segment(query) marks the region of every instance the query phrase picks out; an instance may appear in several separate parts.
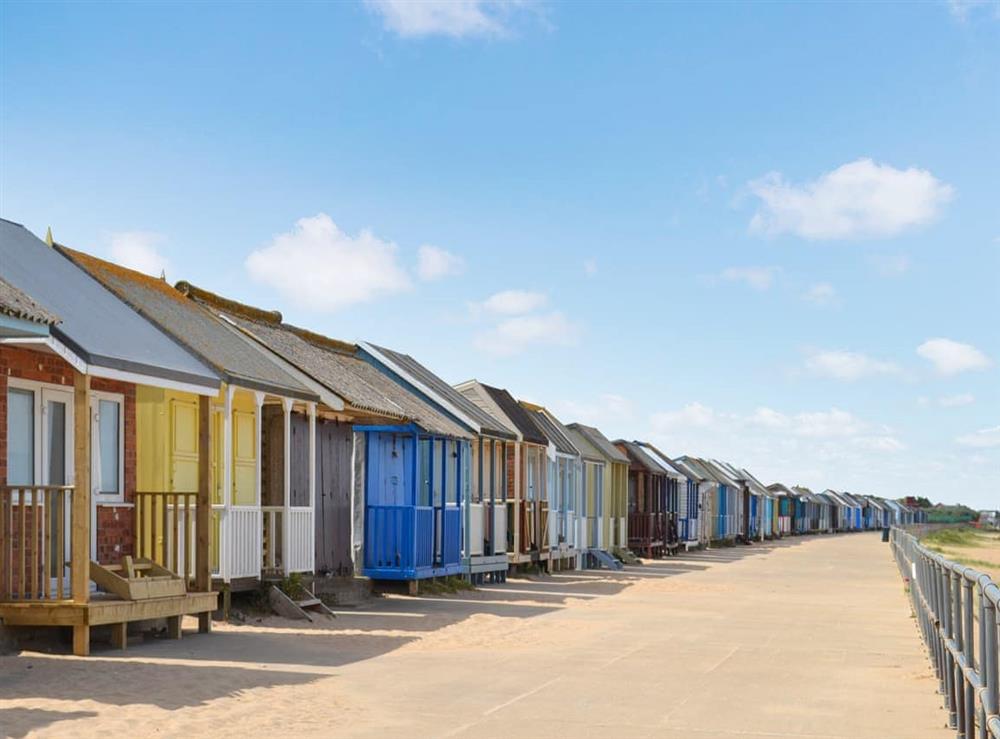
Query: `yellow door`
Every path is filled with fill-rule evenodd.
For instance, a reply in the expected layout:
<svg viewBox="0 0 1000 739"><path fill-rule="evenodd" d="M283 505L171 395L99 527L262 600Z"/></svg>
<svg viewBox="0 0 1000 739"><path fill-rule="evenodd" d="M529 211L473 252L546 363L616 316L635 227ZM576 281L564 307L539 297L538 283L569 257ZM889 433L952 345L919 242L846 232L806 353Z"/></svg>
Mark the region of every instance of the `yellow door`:
<svg viewBox="0 0 1000 739"><path fill-rule="evenodd" d="M256 462L257 456L255 426L255 416L253 412L233 410L233 505L242 506L253 506L257 504L256 495Z"/></svg>

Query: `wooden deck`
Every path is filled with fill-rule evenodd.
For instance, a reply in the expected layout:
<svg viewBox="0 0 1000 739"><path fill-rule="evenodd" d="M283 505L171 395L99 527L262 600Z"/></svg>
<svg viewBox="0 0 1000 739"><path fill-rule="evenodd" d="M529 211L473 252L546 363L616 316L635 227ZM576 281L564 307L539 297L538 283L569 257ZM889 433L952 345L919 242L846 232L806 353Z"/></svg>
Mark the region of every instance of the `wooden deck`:
<svg viewBox="0 0 1000 739"><path fill-rule="evenodd" d="M126 600L105 594L96 594L86 603L54 600L43 603L0 602L0 622L9 626L67 626L73 628L74 653L82 657L90 653L90 627L108 625L119 626L113 633L113 643L120 648L125 649L127 623L163 618L167 619L168 631L173 638L180 638L180 621L183 616L200 614L199 631L206 632L211 629L211 612L217 609L218 592L196 592L173 596L140 600Z"/></svg>

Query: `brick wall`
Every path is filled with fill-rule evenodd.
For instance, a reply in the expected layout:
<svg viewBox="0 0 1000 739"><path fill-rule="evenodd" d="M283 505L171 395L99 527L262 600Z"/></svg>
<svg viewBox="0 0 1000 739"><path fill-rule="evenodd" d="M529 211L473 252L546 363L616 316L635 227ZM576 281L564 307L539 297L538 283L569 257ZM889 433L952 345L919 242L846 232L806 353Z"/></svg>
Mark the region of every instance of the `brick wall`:
<svg viewBox="0 0 1000 739"><path fill-rule="evenodd" d="M66 361L56 355L2 345L0 349L0 485L6 484L7 444L7 401L8 377L42 382L72 388L74 384L74 370ZM123 555L133 554L133 508L117 506L97 506L97 560L104 563L117 563ZM133 503L136 485L136 393L134 384L91 377L91 390L121 394L124 398L124 498L126 503Z"/></svg>

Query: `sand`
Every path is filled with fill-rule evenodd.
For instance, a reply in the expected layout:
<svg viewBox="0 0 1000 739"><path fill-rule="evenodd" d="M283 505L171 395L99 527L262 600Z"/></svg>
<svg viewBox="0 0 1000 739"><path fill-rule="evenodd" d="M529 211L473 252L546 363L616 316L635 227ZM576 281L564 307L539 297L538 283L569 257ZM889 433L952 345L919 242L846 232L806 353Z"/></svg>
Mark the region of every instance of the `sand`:
<svg viewBox="0 0 1000 739"><path fill-rule="evenodd" d="M218 625L211 635L195 635L192 620L182 641L142 642L123 653L96 647L91 658L32 653L0 658L0 736L179 736L477 737L879 737L950 737L930 669L888 548L875 533L832 537L797 538L771 544L694 553L617 572L571 572L441 597L390 596L316 625L273 618L245 625Z"/></svg>

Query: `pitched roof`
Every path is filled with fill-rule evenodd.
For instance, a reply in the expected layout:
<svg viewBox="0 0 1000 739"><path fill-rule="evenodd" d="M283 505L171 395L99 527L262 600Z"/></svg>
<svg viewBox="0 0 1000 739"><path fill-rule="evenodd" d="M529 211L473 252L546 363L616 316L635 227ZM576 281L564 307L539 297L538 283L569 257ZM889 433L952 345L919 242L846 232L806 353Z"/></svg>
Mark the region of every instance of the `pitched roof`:
<svg viewBox="0 0 1000 739"><path fill-rule="evenodd" d="M767 486L768 490L774 494L781 496L788 496L797 497L796 493L782 483L773 483Z"/></svg>
<svg viewBox="0 0 1000 739"><path fill-rule="evenodd" d="M614 443L628 455L631 461L643 467L650 473L664 475L668 472L643 450L639 444L622 439L617 439Z"/></svg>
<svg viewBox="0 0 1000 739"><path fill-rule="evenodd" d="M49 326L59 322L59 318L53 313L49 311L27 294L5 280L0 275L0 313L11 317Z"/></svg>
<svg viewBox="0 0 1000 739"><path fill-rule="evenodd" d="M50 334L93 368L130 372L162 380L184 383L207 389L219 388L219 378L213 370L116 297L85 272L19 224L0 219L0 267L7 282L45 306L46 312L60 317L60 322L50 326Z"/></svg>
<svg viewBox="0 0 1000 739"><path fill-rule="evenodd" d="M558 452L577 457L580 453L569 437L568 429L544 408L524 401L520 401L521 405L529 415L537 427Z"/></svg>
<svg viewBox="0 0 1000 739"><path fill-rule="evenodd" d="M636 441L636 443L645 451L669 474L674 477L681 477L685 478L688 476L686 472L680 469L675 462L653 445L647 442Z"/></svg>
<svg viewBox="0 0 1000 739"><path fill-rule="evenodd" d="M513 396L507 390L483 384L482 386L507 417L511 420L524 441L542 445L546 445L549 441L534 421L531 414L523 408Z"/></svg>
<svg viewBox="0 0 1000 739"><path fill-rule="evenodd" d="M365 353L423 393L433 402L449 413L468 425L477 433L509 439L515 439L517 434L475 404L442 379L412 357L406 354L373 344L363 342L360 347Z"/></svg>
<svg viewBox="0 0 1000 739"><path fill-rule="evenodd" d="M263 310L227 299L186 283L178 283L178 288L193 300L220 314L265 347L346 401L352 409L380 416L411 421L426 431L449 436L469 437L465 429L404 388L357 355L357 345L336 340L284 323L280 312Z"/></svg>
<svg viewBox="0 0 1000 739"><path fill-rule="evenodd" d="M568 437L579 451L582 458L589 462L599 463L603 464L607 462L604 455L579 429L571 425L566 427Z"/></svg>
<svg viewBox="0 0 1000 739"><path fill-rule="evenodd" d="M58 246L62 252L145 318L153 322L211 366L229 383L282 396L311 400L318 400L316 394L283 369L270 355L250 339L164 281L63 246Z"/></svg>
<svg viewBox="0 0 1000 739"><path fill-rule="evenodd" d="M704 471L697 467L688 460L684 458L673 458L672 461L675 467L684 473L690 479L700 482L707 479Z"/></svg>
<svg viewBox="0 0 1000 739"><path fill-rule="evenodd" d="M572 430L577 430L581 434L604 455L608 461L628 464L629 458L623 453L597 428L578 423L571 423L566 427Z"/></svg>

